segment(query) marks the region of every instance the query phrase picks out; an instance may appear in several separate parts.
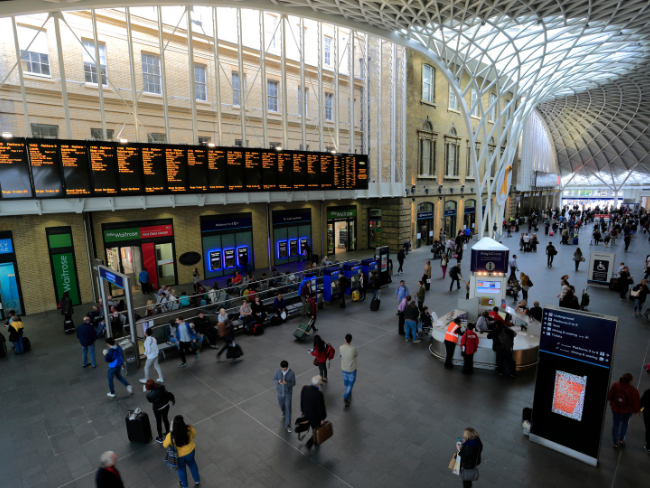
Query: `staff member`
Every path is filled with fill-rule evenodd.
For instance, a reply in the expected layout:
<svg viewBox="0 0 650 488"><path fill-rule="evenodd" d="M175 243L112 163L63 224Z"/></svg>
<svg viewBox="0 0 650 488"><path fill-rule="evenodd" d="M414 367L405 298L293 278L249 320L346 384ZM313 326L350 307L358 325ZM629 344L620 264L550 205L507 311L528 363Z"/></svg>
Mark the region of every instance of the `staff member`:
<svg viewBox="0 0 650 488"><path fill-rule="evenodd" d="M460 325L460 318L455 318L448 326L445 336L444 342L446 350L445 369L453 369L453 365L452 361L456 345L458 341Z"/></svg>

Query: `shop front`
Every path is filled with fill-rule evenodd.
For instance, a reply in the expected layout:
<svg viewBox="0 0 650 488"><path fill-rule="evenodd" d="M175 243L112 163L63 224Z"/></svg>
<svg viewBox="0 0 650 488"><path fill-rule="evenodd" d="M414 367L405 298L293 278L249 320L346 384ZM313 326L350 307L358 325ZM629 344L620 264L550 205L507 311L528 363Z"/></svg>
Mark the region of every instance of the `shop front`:
<svg viewBox="0 0 650 488"><path fill-rule="evenodd" d="M368 248L371 249L382 246L382 209L369 209L368 212L369 218L368 239Z"/></svg>
<svg viewBox="0 0 650 488"><path fill-rule="evenodd" d="M252 231L252 213L247 213L226 215L210 215L201 217L201 226L202 246L205 278L207 279L233 275L237 271L243 272L254 267L254 253Z"/></svg>
<svg viewBox="0 0 650 488"><path fill-rule="evenodd" d="M132 281L132 293L138 293L142 292L138 279L141 271L145 268L148 273L151 286L156 289L163 285L177 285L177 276L173 227L173 219L162 219L160 220L104 224L102 228L108 266L117 271L130 276ZM111 292L113 296L121 296L125 293L119 287L112 287Z"/></svg>
<svg viewBox="0 0 650 488"><path fill-rule="evenodd" d="M471 230L471 234L474 235L477 231L475 227L475 223L476 201L472 199L465 201L464 212L464 218L463 222L464 230L469 229Z"/></svg>
<svg viewBox="0 0 650 488"><path fill-rule="evenodd" d="M297 209L299 210L272 211L273 237L273 261L275 265L288 264L288 263L308 260L309 258L306 248L306 244L313 250L312 240L311 217L311 213L310 209Z"/></svg>
<svg viewBox="0 0 650 488"><path fill-rule="evenodd" d="M13 239L11 231L0 231L0 238L0 319L5 320L9 311L14 310L17 315L24 315L25 311L24 306Z"/></svg>
<svg viewBox="0 0 650 488"><path fill-rule="evenodd" d="M52 274L57 304L61 301L64 293L68 292L70 298L73 306L81 304L81 297L79 285L72 232L72 228L68 226L60 227L46 228L46 234Z"/></svg>
<svg viewBox="0 0 650 488"><path fill-rule="evenodd" d="M423 245L427 246L433 244L433 236L434 224L433 220L434 216L434 204L427 202L417 205L416 247L419 248Z"/></svg>
<svg viewBox="0 0 650 488"><path fill-rule="evenodd" d="M457 202L453 201L446 201L444 207L444 228L447 238L455 237L456 233L457 211Z"/></svg>
<svg viewBox="0 0 650 488"><path fill-rule="evenodd" d="M356 228L357 206L347 206L345 207L331 207L327 208L327 251L328 255L349 251L356 250Z"/></svg>

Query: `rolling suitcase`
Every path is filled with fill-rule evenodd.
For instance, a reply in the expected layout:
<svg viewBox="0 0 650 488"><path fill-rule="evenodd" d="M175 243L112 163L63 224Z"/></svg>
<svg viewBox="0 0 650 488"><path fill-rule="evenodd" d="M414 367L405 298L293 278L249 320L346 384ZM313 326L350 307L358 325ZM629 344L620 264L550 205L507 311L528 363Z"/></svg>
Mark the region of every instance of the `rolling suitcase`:
<svg viewBox="0 0 650 488"><path fill-rule="evenodd" d="M22 338L23 344L23 352L25 353L30 351L31 349L31 344L30 340L26 337L23 336L23 340Z"/></svg>
<svg viewBox="0 0 650 488"><path fill-rule="evenodd" d="M579 241L578 237L574 237L573 239L573 243L574 245L578 245Z"/></svg>
<svg viewBox="0 0 650 488"><path fill-rule="evenodd" d="M233 344L228 347L226 354L227 359L236 359L242 356L243 352L241 348L238 344Z"/></svg>
<svg viewBox="0 0 650 488"><path fill-rule="evenodd" d="M352 301L359 301L360 297L360 292L357 290L356 290L352 292Z"/></svg>
<svg viewBox="0 0 650 488"><path fill-rule="evenodd" d="M149 418L147 413L141 412L136 413L133 411L128 411L126 418L127 435L130 442L136 442L147 443L152 437L152 433Z"/></svg>
<svg viewBox="0 0 650 488"><path fill-rule="evenodd" d="M68 320L64 320L64 333L68 334L71 333L75 332L75 326L71 318Z"/></svg>
<svg viewBox="0 0 650 488"><path fill-rule="evenodd" d="M330 421L325 421L322 425L314 429L313 435L315 444L320 445L328 439L333 436L333 427Z"/></svg>
<svg viewBox="0 0 650 488"><path fill-rule="evenodd" d="M381 300L378 298L373 298L371 301L370 306L370 310L373 311L378 311L380 306Z"/></svg>
<svg viewBox="0 0 650 488"><path fill-rule="evenodd" d="M294 332L294 337L299 340L303 341L307 340L306 339L309 335L309 331L311 328L311 321L307 324L303 324L302 322Z"/></svg>

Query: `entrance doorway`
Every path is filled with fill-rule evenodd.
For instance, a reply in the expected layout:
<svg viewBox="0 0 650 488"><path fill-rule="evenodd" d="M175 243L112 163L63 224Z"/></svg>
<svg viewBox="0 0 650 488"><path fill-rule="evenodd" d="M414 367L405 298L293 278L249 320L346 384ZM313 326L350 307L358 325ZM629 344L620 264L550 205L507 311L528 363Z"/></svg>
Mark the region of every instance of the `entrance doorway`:
<svg viewBox="0 0 650 488"><path fill-rule="evenodd" d="M342 252L351 251L356 249L356 219L342 219L344 220L329 221L327 234L328 236L328 253L333 254Z"/></svg>
<svg viewBox="0 0 650 488"><path fill-rule="evenodd" d="M427 246L433 244L433 222L434 208L432 203L426 202L417 206L417 213L416 217L417 221L416 232L416 248L420 248L422 245Z"/></svg>
<svg viewBox="0 0 650 488"><path fill-rule="evenodd" d="M445 202L444 219L444 224L445 234L450 238L455 238L456 234L457 204L454 200Z"/></svg>
<svg viewBox="0 0 650 488"><path fill-rule="evenodd" d="M23 315L23 311L21 306L20 297L14 264L15 263L9 262L0 264L0 302L2 305L2 310L0 310L0 318L3 320L7 318L6 313L10 310L15 310L17 315Z"/></svg>
<svg viewBox="0 0 650 488"><path fill-rule="evenodd" d="M155 251L157 268L158 284L159 288L163 285L174 285L176 282L174 266L174 256L172 243L164 243L160 244L155 244Z"/></svg>
<svg viewBox="0 0 650 488"><path fill-rule="evenodd" d="M138 279L140 273L143 269L142 251L140 246L116 246L118 247L106 248L108 266L115 271L128 275L131 279L132 287L132 293L141 293L142 291ZM111 287L111 293L113 297L119 296L123 296L125 293L123 289L116 287Z"/></svg>
<svg viewBox="0 0 650 488"><path fill-rule="evenodd" d="M476 233L475 224L475 210L476 200L468 200L465 202L464 213L464 225L465 229L470 229L472 235Z"/></svg>

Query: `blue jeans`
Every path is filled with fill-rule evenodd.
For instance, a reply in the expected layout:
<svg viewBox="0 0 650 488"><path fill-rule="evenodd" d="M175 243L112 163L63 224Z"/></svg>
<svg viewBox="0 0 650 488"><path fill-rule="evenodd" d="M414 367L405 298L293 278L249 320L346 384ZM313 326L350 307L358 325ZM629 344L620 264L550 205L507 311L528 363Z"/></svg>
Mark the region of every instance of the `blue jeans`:
<svg viewBox="0 0 650 488"><path fill-rule="evenodd" d="M355 382L356 380L357 372L356 370L352 372L342 372L345 389L344 400L349 400Z"/></svg>
<svg viewBox="0 0 650 488"><path fill-rule="evenodd" d="M613 423L612 436L614 444L618 444L618 440L625 440L627 430L629 421L633 413L621 413L613 412Z"/></svg>
<svg viewBox="0 0 650 488"><path fill-rule="evenodd" d="M117 378L125 387L130 385L121 375L120 371L121 367L113 368L108 367L108 382L110 393L115 394L114 387L114 383L112 379Z"/></svg>
<svg viewBox="0 0 650 488"><path fill-rule="evenodd" d="M291 418L292 408L291 410L292 394L286 395L277 395L279 405L284 416L285 424L285 428L290 428L291 424Z"/></svg>
<svg viewBox="0 0 650 488"><path fill-rule="evenodd" d="M376 298L379 291L380 290L375 289L374 288L372 292L373 294L372 298L374 299Z"/></svg>
<svg viewBox="0 0 650 488"><path fill-rule="evenodd" d="M189 466L192 477L197 484L200 481L199 476L198 466L195 460L195 449L192 452L184 456L178 458L178 473L181 484L184 488L188 488L188 481L186 469L186 465Z"/></svg>
<svg viewBox="0 0 650 488"><path fill-rule="evenodd" d="M412 331L413 341L417 340L416 323L416 321L412 320L405 320L405 338L408 339L410 331Z"/></svg>
<svg viewBox="0 0 650 488"><path fill-rule="evenodd" d="M95 343L93 343L89 346L82 346L82 365L85 366L88 364L87 359L87 354L89 351L92 366L94 367L96 366L95 351Z"/></svg>
<svg viewBox="0 0 650 488"><path fill-rule="evenodd" d="M21 354L24 352L23 345L23 337L21 333L18 340L13 342L15 349L16 354Z"/></svg>
<svg viewBox="0 0 650 488"><path fill-rule="evenodd" d="M636 314L638 308L638 311L640 315L642 312L643 301L642 303L639 298L635 298L634 301L634 306L633 310Z"/></svg>

